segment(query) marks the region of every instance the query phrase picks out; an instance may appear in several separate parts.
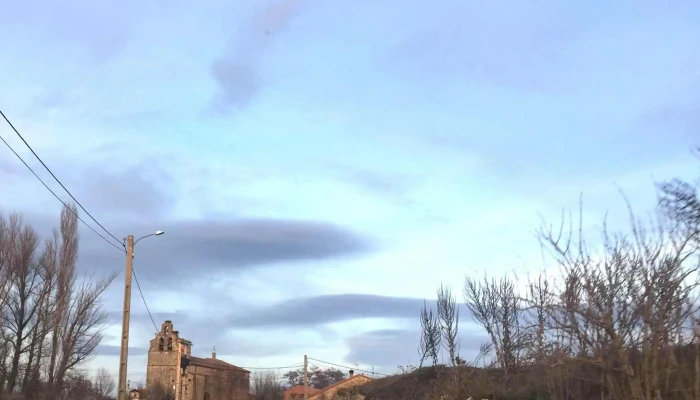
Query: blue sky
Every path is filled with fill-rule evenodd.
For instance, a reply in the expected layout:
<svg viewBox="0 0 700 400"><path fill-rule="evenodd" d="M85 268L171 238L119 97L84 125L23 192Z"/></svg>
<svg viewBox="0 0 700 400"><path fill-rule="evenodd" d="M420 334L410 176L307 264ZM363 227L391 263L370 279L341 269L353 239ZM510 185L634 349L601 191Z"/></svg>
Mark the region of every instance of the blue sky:
<svg viewBox="0 0 700 400"><path fill-rule="evenodd" d="M603 1L313 1L309 0L166 2L111 1L59 3L31 0L6 5L0 19L0 106L81 203L118 237L166 229L166 235L139 243L135 267L157 324L170 317L183 335L195 341L195 354L207 355L215 345L220 357L241 366L260 367L299 364L304 356L391 373L399 365L417 361L417 315L423 298L432 298L441 281L459 291L465 274L534 273L544 267L533 232L543 218L558 224L562 210L576 210L582 193L587 233L595 235L607 210L612 226L623 228L627 219L620 188L642 216L654 206L654 180L696 176L697 161L691 154L700 126L700 8L696 2ZM3 192L0 208L24 213L44 232L56 224L60 204L5 150L0 159ZM135 296L129 369L132 380L142 380L146 362L143 350L154 331L139 298ZM122 257L84 228L80 263L83 268L109 272L122 269ZM103 365L116 374L119 322L116 316L92 368ZM482 338L478 329L464 322L463 352L475 351ZM122 276L105 298L105 310L119 313ZM29 161L31 156L6 126L0 132Z"/></svg>

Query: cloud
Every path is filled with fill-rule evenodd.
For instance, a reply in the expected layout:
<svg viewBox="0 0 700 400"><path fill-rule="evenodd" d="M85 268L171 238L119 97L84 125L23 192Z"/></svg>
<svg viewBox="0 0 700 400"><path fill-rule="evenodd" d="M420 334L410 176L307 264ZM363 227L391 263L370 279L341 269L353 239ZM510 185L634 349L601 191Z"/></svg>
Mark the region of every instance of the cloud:
<svg viewBox="0 0 700 400"><path fill-rule="evenodd" d="M13 178L17 175L20 170L18 165L19 161L15 162L14 160L8 158L4 158L0 160L0 175L4 178ZM3 148L2 151L8 150L8 156L10 155L9 150ZM14 155L11 156L14 157Z"/></svg>
<svg viewBox="0 0 700 400"><path fill-rule="evenodd" d="M652 109L642 115L638 122L638 126L651 130L659 135L658 137L668 141L670 135L679 142L690 143L696 140L697 134L700 130L700 106L696 104L671 104ZM697 85L700 89L700 84Z"/></svg>
<svg viewBox="0 0 700 400"><path fill-rule="evenodd" d="M547 91L566 83L549 73L552 65L558 65L568 49L587 29L593 21L589 11L583 7L568 3L564 6L548 2L525 2L493 1L485 3L453 3L453 7L434 11L442 13L443 17L434 19L437 23L423 22L423 29L414 31L387 53L391 63L399 61L411 72L432 76L453 75L463 76L467 74L480 80L527 90Z"/></svg>
<svg viewBox="0 0 700 400"><path fill-rule="evenodd" d="M221 273L231 276L261 267L284 263L319 261L353 256L372 251L374 247L372 241L347 229L324 222L314 220L252 219L225 219L173 220L154 221L148 224L133 224L128 227L104 223L119 239L124 232L145 235L158 229L166 231L164 236L140 242L135 248L135 267L142 282L158 283L148 285L150 289L167 290L183 287L191 287L192 280L219 277ZM80 229L81 238L78 264L81 269L87 271L122 271L125 256L112 248L81 224ZM35 227L43 237L48 237L50 230L58 225L58 205L56 217L51 219L29 215L24 220Z"/></svg>
<svg viewBox="0 0 700 400"><path fill-rule="evenodd" d="M261 327L310 326L342 321L365 318L398 318L417 319L424 304L424 299L385 296L366 294L334 294L292 299L268 306L248 310L244 313L230 317L227 321L232 325L243 327Z"/></svg>
<svg viewBox="0 0 700 400"><path fill-rule="evenodd" d="M399 365L404 366L410 364L416 366L420 361L419 353L420 335L420 330L384 329L386 330L376 330L349 337L347 343L350 349L345 358L345 362L378 367L383 373L393 373ZM480 345L488 341L488 337L479 331L462 331L459 335L461 357L468 361L472 361L478 356ZM444 348L441 357L442 361L448 360Z"/></svg>
<svg viewBox="0 0 700 400"><path fill-rule="evenodd" d="M261 67L262 59L271 42L286 26L294 17L301 4L301 0L279 0L269 5L254 17L251 23L238 31L233 35L223 55L214 61L211 67L211 74L218 86L219 91L212 102L214 109L219 112L226 113L233 107L239 109L247 106L259 91L262 85Z"/></svg>
<svg viewBox="0 0 700 400"><path fill-rule="evenodd" d="M0 25L15 26L35 26L30 35L37 35L43 38L82 47L94 61L102 62L107 60L125 48L129 39L129 33L137 20L136 16L142 13L143 7L136 6L136 2L113 2L109 1L93 2L78 2L67 4L60 4L49 1L8 2L7 7L0 17Z"/></svg>
<svg viewBox="0 0 700 400"><path fill-rule="evenodd" d="M136 264L140 266L139 274L144 279L163 284L185 283L204 274L214 277L216 273L229 272L233 273L252 268L286 262L318 261L360 254L372 250L371 241L346 229L326 222L276 219L223 219L173 220L130 226L130 231L144 234L160 229L166 232L165 236L139 243L135 249ZM93 238L82 243L81 263L97 268L105 258L103 244ZM120 228L117 232L124 232L127 228Z"/></svg>
<svg viewBox="0 0 700 400"><path fill-rule="evenodd" d="M347 295L316 296L249 310L244 314L228 314L220 308L211 310L216 317L204 310L200 312L177 310L170 312L154 312L153 316L159 328L163 320L172 320L181 336L194 342L196 355L208 355L212 348L216 347L218 356L230 356L235 364L241 358L258 358L290 355L290 350L298 346L300 337L304 337L304 349L315 354L327 350L329 345L338 346L344 344L348 349L346 355L337 362L376 366L377 372L393 373L398 365L414 364L418 362L418 348L420 336L418 316L424 300L370 295L345 294ZM324 324L363 318L405 318L411 328L373 330L349 336L333 330L324 329ZM477 356L480 345L488 340L484 333L472 323L465 306L460 305L460 354L470 362ZM131 323L142 334L132 334L132 344L143 348L152 337L153 330L149 315L142 313L132 313ZM122 317L115 311L112 320Z"/></svg>
<svg viewBox="0 0 700 400"><path fill-rule="evenodd" d="M306 339L313 338L318 345L322 345L323 341L336 339L329 336L327 331L312 329L308 331L301 331L297 329L284 330L254 329L243 329L231 326L224 318L216 318L204 317L200 314L187 311L175 311L171 312L156 312L152 315L159 330L163 321L168 320L173 321L175 329L179 331L180 336L193 342L195 355L209 356L214 346L217 350L217 357L231 356L235 358L248 357L271 357L289 354L290 350L298 346L299 334L303 335ZM132 338L131 343L137 347L130 348L130 354L135 355L145 354L148 349L149 342L154 336L153 324L147 314L141 313L134 313L131 317L132 327L138 327L137 335L132 331ZM119 346L106 346L100 349L100 355L114 355L119 354ZM121 318L121 313L110 313L111 319Z"/></svg>
<svg viewBox="0 0 700 400"><path fill-rule="evenodd" d="M397 199L404 199L408 193L416 184L415 179L405 173L401 174L395 174L373 170L364 165L351 165L345 164L335 161L329 161L324 163L318 168L351 185L356 186L374 195L382 196Z"/></svg>
<svg viewBox="0 0 700 400"><path fill-rule="evenodd" d="M178 183L167 170L164 164L153 158L147 158L132 164L121 164L125 166L119 169L113 168L107 169L98 165L93 165L82 168L60 168L58 175L65 182L80 182L80 184L69 188L77 199L89 210L97 209L101 218L113 219L117 218L122 221L147 217L151 219L165 218L177 201L172 192Z"/></svg>
<svg viewBox="0 0 700 400"><path fill-rule="evenodd" d="M197 354L207 355L215 345L221 355L241 358L272 357L288 354L298 340L298 329L286 333L284 328L268 331L235 324L228 320L231 310L244 310L249 302L260 305L269 291L278 298L287 294L288 288L298 294L310 290L303 271L315 262L357 256L373 251L377 245L373 239L344 226L325 221L294 218L293 214L286 218L260 218L244 212L209 217L190 210L182 215L178 185L188 182L174 179L184 162L177 158L135 158L115 167L107 148L70 162L64 158L48 156L46 160L54 171L90 212L119 239L131 233L139 237L159 229L166 231L163 237L145 239L136 246L134 266L146 300L157 325L167 318L182 326L183 335L198 344ZM58 224L60 206L21 165L9 172L22 179L12 188L16 198L4 197L0 209L4 216L16 207L24 213L26 222L34 227L45 239ZM100 276L119 271L120 276L104 295L105 311L119 310L122 302L124 254L111 247L81 224L79 228L81 236L78 265L80 270ZM144 305L135 286L132 293L131 356L143 355L154 330L149 316L143 315ZM119 353L119 338L106 338L96 353L109 358ZM192 170L186 179L211 184L206 178L207 166L199 164L199 169ZM329 339L312 330L304 334L308 337L318 337L315 343L327 343ZM121 313L114 313L110 318L115 330L121 319ZM82 211L82 218L100 231ZM47 174L46 183L57 186ZM202 196L211 196L212 190L204 190ZM68 201L68 197L57 188L57 193ZM93 163L92 157L105 161ZM297 283L292 275L301 275ZM166 315L158 311L174 310ZM256 287L258 279L263 289ZM195 205L199 199L190 199Z"/></svg>
<svg viewBox="0 0 700 400"><path fill-rule="evenodd" d="M214 276L218 273L234 273L258 267L277 264L327 260L354 256L373 251L377 244L370 238L344 227L325 221L288 218L262 218L231 215L215 215L203 217L194 213L190 216L175 215L181 181L175 180L178 169L166 168L166 163L184 164L176 156L167 159L145 158L136 162L126 163L123 168L104 167L103 164L87 162L68 164L63 159L48 163L66 186L95 218L120 240L130 234L140 237L156 230L165 230L165 236L139 243L135 250L139 277L146 281L184 284L197 277ZM107 244L81 224L79 264L84 270L121 271L124 255L109 248ZM26 220L45 238L58 225L60 203L55 202L50 213L25 213ZM43 190L40 185L27 171L8 167L9 173L28 178L25 185L33 190ZM20 203L25 210L31 204L18 196L16 204L6 199L0 205L0 211L7 212ZM80 216L100 233L109 238L84 212L79 212ZM57 193L66 200L70 200L47 175L46 182L57 188ZM43 193L42 198L49 199L51 194ZM198 173L189 178L196 180Z"/></svg>

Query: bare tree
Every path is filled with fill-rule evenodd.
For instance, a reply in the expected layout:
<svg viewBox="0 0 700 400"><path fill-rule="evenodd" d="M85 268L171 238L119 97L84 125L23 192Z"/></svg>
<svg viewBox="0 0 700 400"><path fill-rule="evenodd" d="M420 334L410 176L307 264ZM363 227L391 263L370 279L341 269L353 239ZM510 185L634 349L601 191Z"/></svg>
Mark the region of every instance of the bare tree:
<svg viewBox="0 0 700 400"><path fill-rule="evenodd" d="M102 279L92 279L85 277L79 281L75 272L75 266L78 251L77 210L64 208L61 217L61 225L60 229L61 245L57 262L57 288L55 300L56 307L54 323L52 331L52 342L48 381L51 392L55 395L60 391L66 374L73 368L90 359L94 350L101 340L107 317L101 308L101 296L117 275L112 275Z"/></svg>
<svg viewBox="0 0 700 400"><path fill-rule="evenodd" d="M511 279L504 277L499 280L484 278L482 282L466 276L464 288L464 294L465 302L471 313L474 320L485 329L491 339L491 343L496 354L496 360L505 373L507 378L510 371L517 367L520 359L520 353L523 349L523 336L520 331L520 323L522 308L519 296L516 292L514 284Z"/></svg>
<svg viewBox="0 0 700 400"><path fill-rule="evenodd" d="M107 398L112 397L115 391L116 385L115 381L112 376L107 369L102 367L98 369L96 375L93 380L92 383L93 390L96 395L102 398Z"/></svg>
<svg viewBox="0 0 700 400"><path fill-rule="evenodd" d="M420 368L427 359L432 359L432 365L437 365L439 361L439 355L441 347L441 341L442 337L440 320L438 315L433 313L432 309L428 307L425 301L420 315L421 329L421 339L419 351L420 355L420 361L419 366Z"/></svg>
<svg viewBox="0 0 700 400"><path fill-rule="evenodd" d="M555 393L560 380L553 381L548 373L551 361L550 356L553 349L553 339L549 329L551 311L556 300L553 295L548 277L543 273L534 279L530 279L527 288L527 293L524 302L523 316L521 322L523 326L521 330L525 347L524 362L530 364L531 381L535 387L538 398L542 397L546 392Z"/></svg>
<svg viewBox="0 0 700 400"><path fill-rule="evenodd" d="M106 314L101 310L101 296L113 280L114 276L108 278L91 282L83 282L76 290L76 295L71 301L67 319L65 324L62 328L63 334L58 362L54 371L54 383L62 383L66 373L73 368L90 359L95 349L102 339L102 334L107 318Z"/></svg>
<svg viewBox="0 0 700 400"><path fill-rule="evenodd" d="M20 371L20 361L31 345L28 339L32 336L34 326L32 322L35 319L40 301L39 289L41 285L41 279L35 253L38 245L38 237L36 233L31 227L24 225L20 216L16 214L10 217L9 230L10 237L8 244L7 255L10 285L6 302L6 315L3 319L4 325L11 337L12 349L11 363L6 384L6 390L10 392L14 391Z"/></svg>
<svg viewBox="0 0 700 400"><path fill-rule="evenodd" d="M52 260L56 263L53 267L57 272L57 286L53 301L55 309L53 313L53 322L51 326L51 341L48 371L48 382L49 389L54 395L62 386L61 380L57 380L57 376L62 379L66 371L57 374L57 365L60 349L59 345L64 334L64 328L67 322L73 287L75 279L75 265L77 260L78 250L77 210L73 205L71 209L64 207L61 213L60 224L60 240L57 240L58 249L57 257ZM58 233L53 234L57 237Z"/></svg>
<svg viewBox="0 0 700 400"><path fill-rule="evenodd" d="M78 388L84 386L75 369L91 357L95 348L99 343L106 318L101 309L101 296L115 276L100 279L90 276L77 277L75 267L78 251L78 233L77 212L74 206L67 206L61 212L60 227L39 251L40 240L34 230L23 222L19 215L11 215L9 219L0 217L0 388L13 392L20 390L26 398L60 399L66 396L67 390L76 395Z"/></svg>
<svg viewBox="0 0 700 400"><path fill-rule="evenodd" d="M22 384L22 392L29 398L37 397L40 386L42 361L48 348L47 336L50 332L53 309L51 296L56 287L56 272L54 267L56 254L56 236L54 235L53 240L46 241L45 248L39 261L42 271L43 280L39 302L39 311L36 319L30 346L27 355L27 361Z"/></svg>
<svg viewBox="0 0 700 400"><path fill-rule="evenodd" d="M666 230L665 220L661 217L650 231L645 230L630 212L631 236L603 232L603 254L593 255L589 250L578 228L578 236L571 231L568 235L543 231L541 236L562 269L564 278L557 305L551 309L550 327L562 333L565 341L556 343L561 351L560 360L576 361L579 373L585 370L598 376L601 398L650 400L665 398L672 394L676 398L693 398L692 390L683 397L678 397L683 390L692 386L690 378L679 364L679 351L691 344L688 326L697 311L697 300L694 295L698 284L696 264L690 260L695 250L689 246L695 234L689 230L670 232Z"/></svg>
<svg viewBox="0 0 700 400"><path fill-rule="evenodd" d="M461 360L459 356L459 340L458 336L459 322L459 310L457 302L450 289L441 284L437 293L438 297L437 302L437 314L439 319L442 337L442 343L449 356L451 365L454 366L461 364Z"/></svg>
<svg viewBox="0 0 700 400"><path fill-rule="evenodd" d="M95 392L91 380L81 373L76 373L66 376L65 385L65 390L61 397L61 400L91 400L95 399Z"/></svg>
<svg viewBox="0 0 700 400"><path fill-rule="evenodd" d="M660 192L659 203L669 220L688 233L695 235L700 234L700 199L698 195L696 186L688 182L677 179L658 184L658 186Z"/></svg>
<svg viewBox="0 0 700 400"><path fill-rule="evenodd" d="M489 335L495 354L495 364L478 371L453 365L454 374L445 368L435 377L427 398L464 398L480 393L490 393L499 397L518 399L532 398L558 400L687 400L700 398L700 325L699 316L700 274L697 254L699 233L694 222L698 217L688 210L696 209L691 196L686 196L686 206L661 201L659 210L650 223L643 224L629 210L630 226L628 232L612 232L604 225L598 250L590 246L583 234L582 221L563 221L558 230L543 225L538 233L542 247L557 266L559 274L543 274L531 280L523 297L519 294L512 279L486 277L482 280L465 278L465 301L475 320ZM444 334L451 308L451 294L442 286L438 292L438 312L435 316L425 304L421 313L422 336L421 349L425 360L431 356L431 337L437 337L447 350L452 336ZM419 379L420 369L413 374Z"/></svg>
<svg viewBox="0 0 700 400"><path fill-rule="evenodd" d="M272 371L254 373L251 385L251 393L255 400L281 400L283 397L283 389L279 377Z"/></svg>
<svg viewBox="0 0 700 400"><path fill-rule="evenodd" d="M11 285L10 277L12 272L9 264L12 251L13 251L12 244L15 240L16 229L12 228L10 223L4 217L0 216L0 275L3 279L0 279L0 310L4 310Z"/></svg>

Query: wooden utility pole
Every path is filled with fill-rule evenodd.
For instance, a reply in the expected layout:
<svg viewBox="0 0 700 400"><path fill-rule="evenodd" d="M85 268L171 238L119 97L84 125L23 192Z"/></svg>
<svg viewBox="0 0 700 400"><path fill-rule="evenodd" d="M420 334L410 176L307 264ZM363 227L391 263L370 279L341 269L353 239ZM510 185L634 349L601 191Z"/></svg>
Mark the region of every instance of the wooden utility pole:
<svg viewBox="0 0 700 400"><path fill-rule="evenodd" d="M304 391L304 400L308 400L308 360L307 355L304 355L303 371Z"/></svg>
<svg viewBox="0 0 700 400"><path fill-rule="evenodd" d="M126 258L125 281L124 293L123 314L119 375L118 395L117 400L127 400L127 371L128 351L129 333L130 313L131 291L133 268L133 262L134 236L130 234L127 238L126 249Z"/></svg>

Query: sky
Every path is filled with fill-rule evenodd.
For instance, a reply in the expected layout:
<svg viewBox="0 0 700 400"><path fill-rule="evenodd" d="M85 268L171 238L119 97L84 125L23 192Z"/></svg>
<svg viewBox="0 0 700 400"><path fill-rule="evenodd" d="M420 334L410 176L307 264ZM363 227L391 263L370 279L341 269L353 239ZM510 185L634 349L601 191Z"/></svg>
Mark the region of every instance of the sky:
<svg viewBox="0 0 700 400"><path fill-rule="evenodd" d="M86 209L119 238L164 230L166 235L144 239L136 246L134 267L154 322L150 318L138 291L133 292L129 368L130 382L145 381L147 343L163 321L170 318L183 337L194 341L194 355L209 356L215 346L218 357L239 366L261 369L302 364L304 353L316 360L385 373L396 373L397 366L418 363L419 313L425 299L431 302L440 283L452 288L460 300L464 276L532 274L547 268L534 233L543 221L554 224L582 203L585 232L597 238L605 213L612 228L624 230L628 219L623 192L638 215L649 215L655 202L654 182L675 177L695 179L699 164L692 154L700 128L700 3L689 1L511 1L316 0L88 1L10 1L0 14L0 107L41 157ZM79 268L97 274L121 273L103 300L111 321L97 355L86 367L91 373L104 366L117 376L124 256L82 225ZM44 235L57 225L61 205L8 150L0 147L1 213L20 212ZM70 200L7 126L0 123L0 133L65 201ZM461 325L462 352L469 358L486 338L464 310Z"/></svg>

